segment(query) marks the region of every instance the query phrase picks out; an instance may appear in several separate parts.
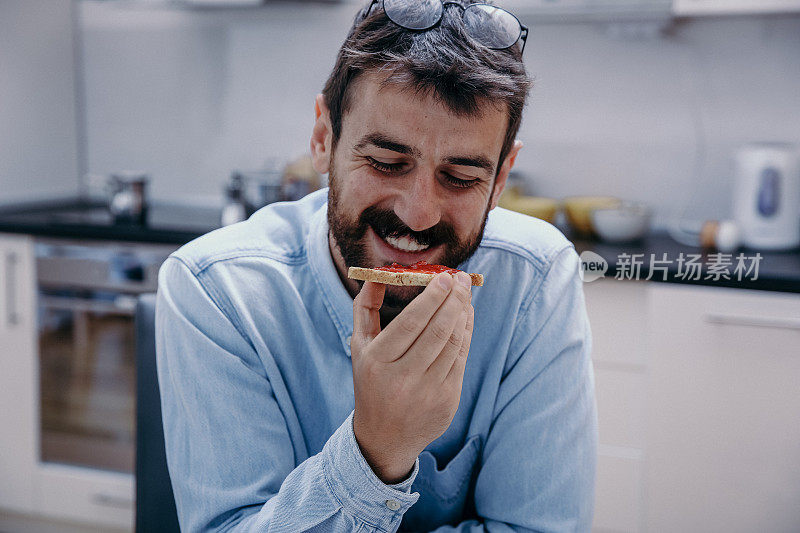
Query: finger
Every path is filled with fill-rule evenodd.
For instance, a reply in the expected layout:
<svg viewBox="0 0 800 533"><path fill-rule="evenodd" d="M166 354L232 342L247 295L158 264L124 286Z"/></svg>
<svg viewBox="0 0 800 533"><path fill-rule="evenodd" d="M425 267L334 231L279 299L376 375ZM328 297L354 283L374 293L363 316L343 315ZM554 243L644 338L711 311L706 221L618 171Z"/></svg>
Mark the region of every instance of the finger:
<svg viewBox="0 0 800 533"><path fill-rule="evenodd" d="M474 325L474 308L470 305L468 309L465 331L458 357L456 357L444 381L451 380L456 380L460 387L462 382L471 341Z"/></svg>
<svg viewBox="0 0 800 533"><path fill-rule="evenodd" d="M454 362L462 348L468 316L468 311L464 308L448 340L443 349L428 367L426 373L434 382L438 384L444 381Z"/></svg>
<svg viewBox="0 0 800 533"><path fill-rule="evenodd" d="M447 298L455 284L453 277L448 273L441 273L436 275L424 290L405 307L384 329L374 341L376 351L394 354L394 359L401 357L411 346L429 323L432 317Z"/></svg>
<svg viewBox="0 0 800 533"><path fill-rule="evenodd" d="M351 342L351 354L355 351L360 352L360 348L362 348L373 339L381 332L379 311L382 304L385 292L385 285L368 281L365 281L359 293L355 298L353 304L353 319L354 327Z"/></svg>
<svg viewBox="0 0 800 533"><path fill-rule="evenodd" d="M422 332L402 358L405 364L410 365L413 372L424 373L449 342L457 324L468 304L470 291L467 285L469 278L466 274L458 273L464 283L459 283L453 288L445 301L435 313Z"/></svg>
<svg viewBox="0 0 800 533"><path fill-rule="evenodd" d="M471 304L468 308L467 322L465 328L465 334L463 340L461 349L459 355L466 359L468 355L469 349L471 345L471 340L473 332L474 326L474 308Z"/></svg>

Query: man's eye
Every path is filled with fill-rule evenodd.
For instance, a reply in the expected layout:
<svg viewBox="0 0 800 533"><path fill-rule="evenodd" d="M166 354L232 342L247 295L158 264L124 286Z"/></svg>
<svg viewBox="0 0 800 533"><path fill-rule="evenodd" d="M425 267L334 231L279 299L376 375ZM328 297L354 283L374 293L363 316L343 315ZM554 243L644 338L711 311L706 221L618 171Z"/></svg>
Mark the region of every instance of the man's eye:
<svg viewBox="0 0 800 533"><path fill-rule="evenodd" d="M467 188L472 186L480 180L476 180L478 179L470 180L466 180L460 179L448 174L445 174L445 179L453 186L457 188Z"/></svg>
<svg viewBox="0 0 800 533"><path fill-rule="evenodd" d="M403 166L403 163L385 163L377 160L371 157L366 157L372 167L382 172L391 173L396 172L401 170Z"/></svg>

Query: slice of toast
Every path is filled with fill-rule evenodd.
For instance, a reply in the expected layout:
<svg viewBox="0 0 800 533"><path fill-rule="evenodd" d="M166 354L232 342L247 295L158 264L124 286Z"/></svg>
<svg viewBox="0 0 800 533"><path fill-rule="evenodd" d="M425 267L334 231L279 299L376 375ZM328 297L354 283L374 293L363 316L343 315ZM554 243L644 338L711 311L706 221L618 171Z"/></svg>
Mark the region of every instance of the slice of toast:
<svg viewBox="0 0 800 533"><path fill-rule="evenodd" d="M427 286L435 275L431 273L409 272L392 272L374 269L358 267L350 267L348 271L348 278L356 280L368 281L392 285L409 286ZM472 281L473 286L483 286L483 274L468 273Z"/></svg>

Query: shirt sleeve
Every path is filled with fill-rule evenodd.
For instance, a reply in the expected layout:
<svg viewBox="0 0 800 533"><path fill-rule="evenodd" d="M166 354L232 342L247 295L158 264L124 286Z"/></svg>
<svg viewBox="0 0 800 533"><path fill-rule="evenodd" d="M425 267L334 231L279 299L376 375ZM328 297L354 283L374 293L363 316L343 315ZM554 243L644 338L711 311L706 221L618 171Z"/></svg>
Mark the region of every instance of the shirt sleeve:
<svg viewBox="0 0 800 533"><path fill-rule="evenodd" d="M182 260L172 255L161 267L156 307L156 347L167 460L182 531L295 531L396 531L406 510L418 500L420 494L409 492L420 465L418 459L409 478L395 485L386 485L374 474L360 451L352 429L352 411L317 454L296 465L289 433L258 354L213 298L213 289L203 284Z"/></svg>
<svg viewBox="0 0 800 533"><path fill-rule="evenodd" d="M570 245L556 254L544 278L518 322L503 374L493 414L493 424L485 444L475 491L475 510L480 519L434 529L435 533L458 532L586 532L591 530L593 511L596 463L597 427L593 372L591 361L591 335L579 272L579 256Z"/></svg>

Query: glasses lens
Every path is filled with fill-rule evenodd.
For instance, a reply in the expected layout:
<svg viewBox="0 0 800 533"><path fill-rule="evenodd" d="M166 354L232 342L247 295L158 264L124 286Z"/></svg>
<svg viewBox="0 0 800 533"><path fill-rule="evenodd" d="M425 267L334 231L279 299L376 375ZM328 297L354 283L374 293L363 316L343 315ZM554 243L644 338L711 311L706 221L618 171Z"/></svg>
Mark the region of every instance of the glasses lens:
<svg viewBox="0 0 800 533"><path fill-rule="evenodd" d="M441 0L383 0L384 11L390 20L402 27L414 30L422 30L427 29L435 25L441 18L443 7Z"/></svg>
<svg viewBox="0 0 800 533"><path fill-rule="evenodd" d="M521 27L517 18L509 12L495 6L484 4L472 4L465 9L463 16L464 23L469 35L485 46L492 49L504 49L510 47L521 37Z"/></svg>

